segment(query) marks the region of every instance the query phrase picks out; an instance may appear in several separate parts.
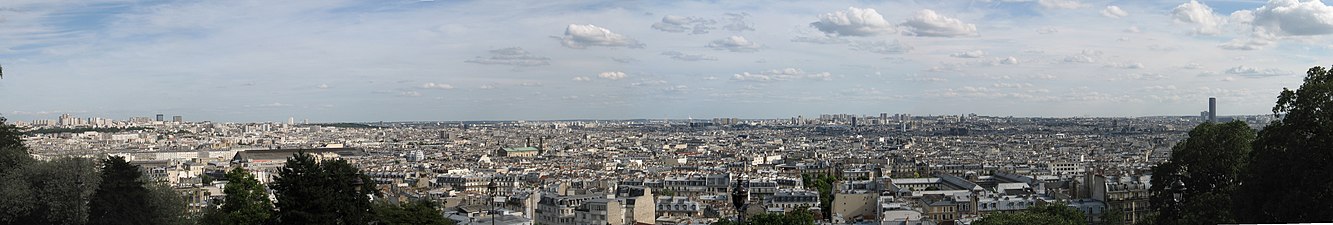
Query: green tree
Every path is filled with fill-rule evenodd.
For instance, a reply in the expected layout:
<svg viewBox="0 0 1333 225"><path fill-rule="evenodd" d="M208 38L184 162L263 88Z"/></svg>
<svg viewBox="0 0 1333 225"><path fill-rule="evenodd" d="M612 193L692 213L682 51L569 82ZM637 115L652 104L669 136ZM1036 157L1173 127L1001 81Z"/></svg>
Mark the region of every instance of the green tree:
<svg viewBox="0 0 1333 225"><path fill-rule="evenodd" d="M1105 225L1125 225L1124 214L1120 209L1108 209L1104 211L1100 217L1100 223L1098 224Z"/></svg>
<svg viewBox="0 0 1333 225"><path fill-rule="evenodd" d="M399 204L394 204L382 201L373 205L373 209L377 224L394 225L451 225L456 224L454 221L444 217L437 204L428 200L423 199Z"/></svg>
<svg viewBox="0 0 1333 225"><path fill-rule="evenodd" d="M113 156L103 160L103 165L100 176L101 180L89 204L89 225L119 225L156 224L153 218L152 210L149 206L149 189L144 186L139 166L128 163L123 157Z"/></svg>
<svg viewBox="0 0 1333 225"><path fill-rule="evenodd" d="M173 188L162 182L145 182L145 187L148 191L146 198L148 213L151 220L150 224L173 225L190 225L195 224L186 213L187 207L184 197Z"/></svg>
<svg viewBox="0 0 1333 225"><path fill-rule="evenodd" d="M225 175L227 182L223 191L225 196L219 208L212 210L208 210L204 216L206 219L200 222L210 225L258 225L268 223L273 213L273 206L269 199L265 187L251 174L242 168L238 167L228 171Z"/></svg>
<svg viewBox="0 0 1333 225"><path fill-rule="evenodd" d="M831 206L833 199L833 186L838 181L836 177L826 174L821 173L819 174L802 174L804 185L808 188L812 188L818 191L821 208L820 219L827 219L831 214Z"/></svg>
<svg viewBox="0 0 1333 225"><path fill-rule="evenodd" d="M713 223L711 225L815 225L815 218L812 213L805 209L797 209L786 213L765 213L752 216L745 219L743 223L738 221L733 221L724 219Z"/></svg>
<svg viewBox="0 0 1333 225"><path fill-rule="evenodd" d="M19 218L18 224L83 224L87 222L89 213L87 205L96 189L99 179L95 166L91 159L79 158L61 158L46 162L35 162L16 171L22 178L21 182L12 182L21 185L27 185L31 201L30 210L23 216Z"/></svg>
<svg viewBox="0 0 1333 225"><path fill-rule="evenodd" d="M19 128L7 123L5 118L0 117L0 174L5 174L9 171L22 166L33 160L28 152L27 148L22 139L23 133Z"/></svg>
<svg viewBox="0 0 1333 225"><path fill-rule="evenodd" d="M1055 204L1046 204L1048 205L1037 206L1020 212L991 214L973 223L975 225L1081 225L1086 224L1085 218L1082 212L1071 207Z"/></svg>
<svg viewBox="0 0 1333 225"><path fill-rule="evenodd" d="M1236 121L1222 124L1210 123L1203 123L1190 130L1188 138L1173 146L1170 162L1161 164L1153 168L1150 202L1158 214L1158 224L1214 224L1235 222L1230 209L1232 195L1236 190L1249 161L1252 143L1256 135L1253 129L1243 122ZM1185 184L1186 191L1182 192L1181 203L1177 204L1174 199L1175 191L1171 190L1177 179Z"/></svg>
<svg viewBox="0 0 1333 225"><path fill-rule="evenodd" d="M312 155L301 152L288 159L271 186L277 201L275 205L277 209L275 216L278 224L364 224L372 220L370 195L375 194L374 182L345 160L326 160L318 163Z"/></svg>
<svg viewBox="0 0 1333 225"><path fill-rule="evenodd" d="M1261 130L1255 142L1250 164L1234 203L1237 221L1245 223L1275 223L1333 221L1333 174L1333 145L1333 109L1333 71L1317 66L1309 69L1300 87L1295 90L1283 88L1272 111L1278 119Z"/></svg>

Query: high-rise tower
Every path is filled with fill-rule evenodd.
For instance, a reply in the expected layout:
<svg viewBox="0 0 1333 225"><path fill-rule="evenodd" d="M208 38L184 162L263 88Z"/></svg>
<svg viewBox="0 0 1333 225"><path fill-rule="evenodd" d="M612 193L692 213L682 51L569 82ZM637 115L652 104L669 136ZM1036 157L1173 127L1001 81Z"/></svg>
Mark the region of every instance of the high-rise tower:
<svg viewBox="0 0 1333 225"><path fill-rule="evenodd" d="M1216 98L1214 97L1210 97L1209 100L1208 121L1210 122L1217 123Z"/></svg>

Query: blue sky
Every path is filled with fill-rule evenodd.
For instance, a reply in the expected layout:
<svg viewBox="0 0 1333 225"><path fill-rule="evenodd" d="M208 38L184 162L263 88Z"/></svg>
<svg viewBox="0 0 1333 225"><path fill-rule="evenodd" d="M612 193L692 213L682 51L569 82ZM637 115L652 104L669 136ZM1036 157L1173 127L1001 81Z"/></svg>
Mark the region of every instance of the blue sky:
<svg viewBox="0 0 1333 225"><path fill-rule="evenodd" d="M1063 0L886 1L538 1L519 4L509 1L353 1L349 0L223 1L9 0L0 3L0 61L6 75L0 82L0 115L19 120L54 118L60 114L121 119L156 114L181 115L190 120L235 121L282 121L289 117L321 121L490 120L670 118L779 118L826 113L980 114L1006 116L1108 116L1195 115L1206 108L1206 97L1218 97L1220 115L1268 113L1280 88L1298 86L1306 68L1333 63L1333 8L1320 1L1085 1Z"/></svg>

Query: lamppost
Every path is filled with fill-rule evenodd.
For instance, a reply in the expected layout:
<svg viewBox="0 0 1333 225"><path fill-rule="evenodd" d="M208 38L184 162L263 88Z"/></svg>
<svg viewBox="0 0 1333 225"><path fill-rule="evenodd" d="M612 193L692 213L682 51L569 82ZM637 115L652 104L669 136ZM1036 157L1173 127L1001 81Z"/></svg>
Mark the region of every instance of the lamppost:
<svg viewBox="0 0 1333 225"><path fill-rule="evenodd" d="M496 216L494 197L495 193L497 189L497 185L493 176L491 180L487 186L488 190L488 194L487 203L491 206L488 212L491 216L491 225L495 225L497 217Z"/></svg>
<svg viewBox="0 0 1333 225"><path fill-rule="evenodd" d="M1183 194L1187 189L1183 180L1183 176L1177 176L1177 181L1173 182L1171 186L1172 192L1173 216L1178 217L1180 216L1181 209L1184 198Z"/></svg>
<svg viewBox="0 0 1333 225"><path fill-rule="evenodd" d="M733 189L732 198L732 202L734 207L737 212L737 220L739 223L743 223L745 219L745 211L747 211L748 205L748 200L749 196L747 188L748 185L743 185L743 182L748 183L748 181L744 181L741 176L738 175Z"/></svg>

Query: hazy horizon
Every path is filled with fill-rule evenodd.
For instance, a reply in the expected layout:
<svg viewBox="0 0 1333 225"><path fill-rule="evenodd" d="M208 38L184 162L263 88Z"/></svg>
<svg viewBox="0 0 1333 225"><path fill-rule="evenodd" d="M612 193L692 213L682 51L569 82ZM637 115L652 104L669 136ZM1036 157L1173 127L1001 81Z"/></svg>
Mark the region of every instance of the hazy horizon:
<svg viewBox="0 0 1333 225"><path fill-rule="evenodd" d="M0 83L0 115L11 120L54 119L61 114L118 119L179 115L190 121L320 121L434 121L705 118L785 118L823 114L1008 115L1027 117L1100 117L1191 116L1207 109L1207 97L1218 97L1218 115L1268 115L1281 88L1297 88L1307 68L1332 64L1333 22L1300 18L1333 18L1333 7L1318 1L1097 1L1045 0L757 2L694 2L553 1L524 4L489 1L233 1L19 0L0 5L0 63L5 71Z"/></svg>

